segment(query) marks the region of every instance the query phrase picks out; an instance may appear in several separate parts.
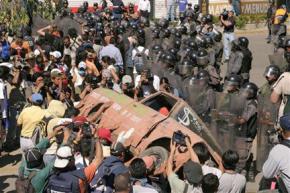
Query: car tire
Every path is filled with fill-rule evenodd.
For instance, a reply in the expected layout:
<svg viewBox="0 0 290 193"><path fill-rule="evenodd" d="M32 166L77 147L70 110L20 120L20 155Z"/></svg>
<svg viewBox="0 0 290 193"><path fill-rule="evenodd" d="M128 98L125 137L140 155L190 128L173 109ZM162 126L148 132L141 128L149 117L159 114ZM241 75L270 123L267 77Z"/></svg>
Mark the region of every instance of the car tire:
<svg viewBox="0 0 290 193"><path fill-rule="evenodd" d="M167 160L169 156L169 154L168 150L163 147L159 146L153 146L143 151L139 156L139 157L152 156L152 155L156 156L157 160L156 162L157 162L155 167L158 168L166 161L167 161Z"/></svg>

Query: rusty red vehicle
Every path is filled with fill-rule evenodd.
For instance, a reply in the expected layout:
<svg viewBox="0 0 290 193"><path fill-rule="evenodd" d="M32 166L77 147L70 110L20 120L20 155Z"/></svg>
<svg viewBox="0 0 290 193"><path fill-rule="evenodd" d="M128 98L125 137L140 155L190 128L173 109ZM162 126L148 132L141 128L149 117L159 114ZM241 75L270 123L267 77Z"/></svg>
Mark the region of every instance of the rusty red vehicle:
<svg viewBox="0 0 290 193"><path fill-rule="evenodd" d="M103 103L112 102L112 104L103 114L98 122L100 127L110 128L114 140L121 134L127 136L126 140L124 144L134 156L139 157L150 155L155 155L157 159L155 174L159 174L164 171L170 148L170 143L174 132L179 131L188 136L193 144L198 142L202 142L206 143L212 156L212 160L217 161L221 153L221 149L209 130L191 107L183 100L168 93L162 92L158 92L149 96L138 102L127 96L108 89L98 88L93 91L83 99L79 105L81 115L88 116L93 116L93 115ZM181 167L190 157L188 151L183 152L177 152L175 159L177 169ZM162 107L166 107L169 111L168 115L161 114L159 111Z"/></svg>

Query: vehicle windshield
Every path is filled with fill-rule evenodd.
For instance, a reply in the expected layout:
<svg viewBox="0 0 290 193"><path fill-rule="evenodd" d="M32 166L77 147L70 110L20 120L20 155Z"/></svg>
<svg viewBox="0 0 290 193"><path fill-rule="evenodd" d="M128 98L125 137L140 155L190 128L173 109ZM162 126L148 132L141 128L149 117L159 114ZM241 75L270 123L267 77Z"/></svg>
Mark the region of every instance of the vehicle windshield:
<svg viewBox="0 0 290 193"><path fill-rule="evenodd" d="M166 111L168 111L168 115L176 103L177 101L177 100L173 98L168 95L166 95L162 93L160 93L160 94L148 99L148 100L141 102L145 105L165 115L167 114L163 112Z"/></svg>

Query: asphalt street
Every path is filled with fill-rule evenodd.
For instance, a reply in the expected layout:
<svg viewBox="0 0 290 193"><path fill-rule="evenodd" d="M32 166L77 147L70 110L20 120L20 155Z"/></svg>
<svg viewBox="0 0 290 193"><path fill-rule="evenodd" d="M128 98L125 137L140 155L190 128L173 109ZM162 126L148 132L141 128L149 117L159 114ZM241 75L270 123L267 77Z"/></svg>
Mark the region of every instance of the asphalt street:
<svg viewBox="0 0 290 193"><path fill-rule="evenodd" d="M250 80L260 86L266 81L263 77L263 73L266 66L269 65L268 54L272 53L273 49L271 45L267 44L265 39L266 37L266 32L257 32L255 33L250 33L241 35L240 33L237 37L241 36L245 36L249 38L250 44L249 46L253 53L253 62ZM17 171L21 157L20 150L12 152L10 155L5 155L0 157L0 193L13 193L16 186L14 185L17 173ZM247 188L247 192L252 193L257 191L258 179L256 183L248 183ZM225 66L222 67L222 72L225 72Z"/></svg>

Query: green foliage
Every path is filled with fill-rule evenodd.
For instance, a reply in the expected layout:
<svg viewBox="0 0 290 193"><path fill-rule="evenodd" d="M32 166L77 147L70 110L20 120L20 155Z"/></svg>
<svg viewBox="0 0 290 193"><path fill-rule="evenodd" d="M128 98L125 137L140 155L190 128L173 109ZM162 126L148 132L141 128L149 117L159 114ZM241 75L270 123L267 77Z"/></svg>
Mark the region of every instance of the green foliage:
<svg viewBox="0 0 290 193"><path fill-rule="evenodd" d="M240 16L236 18L236 27L239 29L244 29L246 25L248 20L247 19L246 17Z"/></svg>
<svg viewBox="0 0 290 193"><path fill-rule="evenodd" d="M16 31L20 26L28 24L29 20L29 18L24 7L21 4L21 0L1 0L0 11L0 23L4 24L10 29L13 31Z"/></svg>

